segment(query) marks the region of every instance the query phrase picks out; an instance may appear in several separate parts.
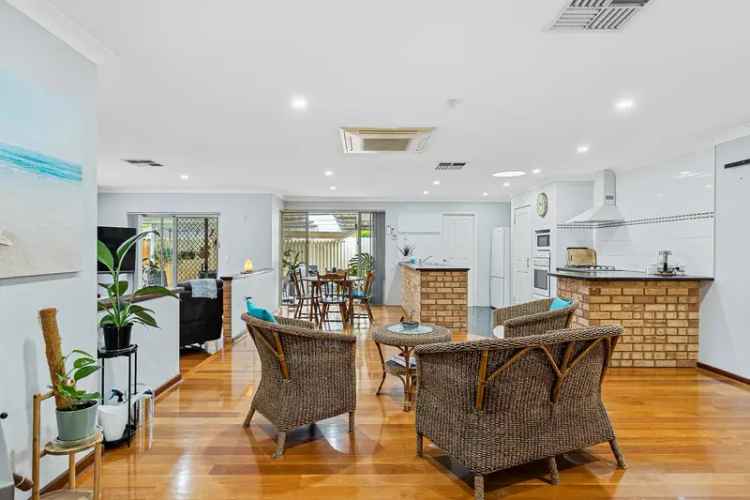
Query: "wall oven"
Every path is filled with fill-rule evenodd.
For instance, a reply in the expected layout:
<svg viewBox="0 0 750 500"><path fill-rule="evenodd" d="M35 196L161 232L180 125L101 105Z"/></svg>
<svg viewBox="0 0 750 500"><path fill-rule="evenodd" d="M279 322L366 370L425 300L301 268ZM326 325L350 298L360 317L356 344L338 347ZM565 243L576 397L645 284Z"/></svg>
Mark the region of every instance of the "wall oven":
<svg viewBox="0 0 750 500"><path fill-rule="evenodd" d="M550 279L549 274L551 266L551 256L549 250L540 250L538 249L535 254L533 261L532 271L533 273L533 293L536 297L543 298L550 297Z"/></svg>
<svg viewBox="0 0 750 500"><path fill-rule="evenodd" d="M535 232L535 239L536 243L535 246L536 250L551 250L551 230L547 229L548 230L539 230Z"/></svg>

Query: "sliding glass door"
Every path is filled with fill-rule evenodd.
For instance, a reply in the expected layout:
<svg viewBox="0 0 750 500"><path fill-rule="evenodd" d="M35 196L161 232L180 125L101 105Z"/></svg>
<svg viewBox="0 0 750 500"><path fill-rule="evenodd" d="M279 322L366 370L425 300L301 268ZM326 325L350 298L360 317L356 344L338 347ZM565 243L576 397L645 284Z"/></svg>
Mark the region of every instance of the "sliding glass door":
<svg viewBox="0 0 750 500"><path fill-rule="evenodd" d="M142 240L138 248L140 266L137 279L141 285L160 285L173 287L180 283L199 278L216 278L218 271L218 227L219 223L218 216L213 215L140 214L138 226L139 231L158 230L159 236L152 234Z"/></svg>
<svg viewBox="0 0 750 500"><path fill-rule="evenodd" d="M282 261L290 261L296 257L300 262L303 274L311 274L351 268L353 260L356 256L369 256L376 261L382 260L382 256L377 255L376 234L374 227L375 214L371 212L349 212L327 211L321 212L287 211L282 213ZM288 296L291 291L285 276L282 289ZM373 295L373 303L382 303L382 292L377 297ZM382 274L376 271L375 279L382 282ZM364 275L364 271L358 269L359 274ZM376 290L381 290L382 286L377 286ZM288 302L292 297L284 297ZM283 271L288 274L288 268Z"/></svg>

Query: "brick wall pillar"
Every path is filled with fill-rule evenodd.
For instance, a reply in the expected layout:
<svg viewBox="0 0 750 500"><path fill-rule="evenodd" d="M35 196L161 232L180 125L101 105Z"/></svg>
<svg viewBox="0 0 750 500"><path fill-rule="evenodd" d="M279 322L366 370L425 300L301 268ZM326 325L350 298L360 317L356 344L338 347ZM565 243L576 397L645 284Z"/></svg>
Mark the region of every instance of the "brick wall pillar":
<svg viewBox="0 0 750 500"><path fill-rule="evenodd" d="M558 282L558 296L572 298L581 304L574 318L574 326L581 327L615 324L623 327L624 333L613 354L612 367L696 367L699 346L699 312L700 282L684 280L636 281L619 280L609 281L560 278Z"/></svg>
<svg viewBox="0 0 750 500"><path fill-rule="evenodd" d="M225 342L232 343L232 277L222 277L223 285L223 335Z"/></svg>

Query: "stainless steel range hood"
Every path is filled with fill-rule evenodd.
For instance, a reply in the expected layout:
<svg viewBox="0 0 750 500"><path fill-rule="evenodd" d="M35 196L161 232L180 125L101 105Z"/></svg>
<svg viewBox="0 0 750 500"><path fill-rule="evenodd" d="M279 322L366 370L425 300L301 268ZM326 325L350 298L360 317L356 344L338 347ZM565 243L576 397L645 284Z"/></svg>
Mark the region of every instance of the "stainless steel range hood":
<svg viewBox="0 0 750 500"><path fill-rule="evenodd" d="M610 170L604 170L595 174L593 194L593 207L586 211L567 221L566 224L579 224L583 225L615 222L619 222L625 220L616 205L616 176L614 172Z"/></svg>

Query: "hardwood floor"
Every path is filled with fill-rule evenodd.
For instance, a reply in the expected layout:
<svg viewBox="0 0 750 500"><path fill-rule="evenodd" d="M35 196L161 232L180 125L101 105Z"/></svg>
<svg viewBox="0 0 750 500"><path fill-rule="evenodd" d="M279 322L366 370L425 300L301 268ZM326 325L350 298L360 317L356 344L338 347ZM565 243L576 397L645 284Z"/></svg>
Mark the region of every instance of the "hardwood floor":
<svg viewBox="0 0 750 500"><path fill-rule="evenodd" d="M358 338L357 355L358 401L355 436L348 435L346 415L289 433L285 458L272 461L275 431L268 421L257 413L249 430L241 426L260 373L259 359L248 337L197 364L194 357L186 359L181 386L161 396L151 432L141 430L132 446L106 452L104 459L103 498L107 500L176 499L205 500L267 498L319 499L444 498L473 498L471 474L454 464L441 451L425 440L426 460L415 457L414 413L402 412L402 383L387 376L382 396L374 396L381 374L377 351L365 327L352 331ZM629 468L624 471L616 469L607 444L559 457L560 486L547 484L544 464L536 463L487 476L487 498L537 499L664 498L700 499L750 498L750 387L695 369L610 369L604 388L605 400ZM398 321L399 308L375 308L377 323ZM84 484L91 484L90 469L80 476Z"/></svg>

